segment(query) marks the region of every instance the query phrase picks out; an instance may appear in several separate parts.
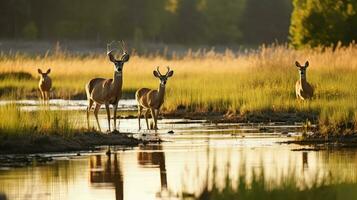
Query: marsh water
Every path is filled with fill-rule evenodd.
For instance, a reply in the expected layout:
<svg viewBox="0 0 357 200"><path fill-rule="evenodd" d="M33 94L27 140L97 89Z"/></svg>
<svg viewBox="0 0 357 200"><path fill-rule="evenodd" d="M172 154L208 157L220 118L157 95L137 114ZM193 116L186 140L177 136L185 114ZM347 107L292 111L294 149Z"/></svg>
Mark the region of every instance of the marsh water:
<svg viewBox="0 0 357 200"><path fill-rule="evenodd" d="M278 184L285 178L294 177L302 184L312 184L326 176L337 177L340 182L357 182L357 152L353 149L337 150L325 149L318 151L310 151L310 147L282 144L278 142L294 139L294 136L299 135L302 129L300 124L284 124L280 123L258 124L212 124L202 120L166 119L159 121L159 128L158 135L164 142L160 143L142 145L132 148L118 147L111 147L113 153L109 156L105 154L107 146L91 152L69 152L41 155L53 157L53 161L46 163L34 163L30 166L14 168L0 168L0 194L4 194L9 199L84 199L88 200L134 199L179 199L183 192L187 193L198 194L206 184L215 184L219 187L223 186L227 175L231 176L233 185L238 183L238 177L243 176L249 182L252 177L253 172L264 173L265 180L271 183ZM120 119L120 129L128 132L137 133L137 119ZM103 113L100 120L104 128L107 122ZM21 106L31 106L30 110L37 107L22 102ZM129 104L122 106L123 111L134 105ZM141 131L145 134L154 134L154 132ZM75 102L68 102L74 104L78 106Z"/></svg>

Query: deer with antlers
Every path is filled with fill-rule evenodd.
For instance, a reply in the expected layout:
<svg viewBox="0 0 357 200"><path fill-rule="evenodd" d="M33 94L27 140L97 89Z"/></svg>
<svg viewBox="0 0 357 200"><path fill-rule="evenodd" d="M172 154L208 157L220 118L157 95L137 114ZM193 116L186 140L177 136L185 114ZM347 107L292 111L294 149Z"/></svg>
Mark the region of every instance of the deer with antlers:
<svg viewBox="0 0 357 200"><path fill-rule="evenodd" d="M140 117L143 110L145 110L145 114L144 112L147 128L148 129L150 129L148 122L148 115L149 110L151 111L151 115L153 120L154 120L154 129L156 130L158 129L157 124L157 120L159 113L160 108L164 102L165 88L165 86L169 77L173 76L173 71L168 67L167 66L167 71L165 75L162 75L159 70L159 67L156 68L158 69L153 71L153 75L160 80L159 90L154 90L146 88L142 88L137 90L136 93L136 100L138 104L138 119L139 131L141 128L140 121Z"/></svg>
<svg viewBox="0 0 357 200"><path fill-rule="evenodd" d="M113 105L114 119L114 130L116 130L116 115L118 104L122 94L122 83L123 81L122 72L124 64L129 60L129 55L127 52L124 41L121 41L121 46L123 53L119 60L114 57L113 52L114 51L111 47L112 43L107 45L107 54L110 60L114 65L114 74L112 79L96 78L93 79L88 82L85 87L88 101L87 114L87 123L89 129L89 113L92 107L93 103L95 103L94 111L94 115L96 119L99 130L102 131L98 119L98 113L101 105L104 104L106 109L109 131L111 131L110 122L110 110L109 105Z"/></svg>
<svg viewBox="0 0 357 200"><path fill-rule="evenodd" d="M38 69L38 72L40 75L39 87L41 94L43 102L44 103L48 102L50 97L49 96L52 85L52 81L50 77L48 75L51 71L50 67L44 74L41 69Z"/></svg>
<svg viewBox="0 0 357 200"><path fill-rule="evenodd" d="M296 68L297 66L299 70L300 78L296 83L295 88L296 94L296 98L303 100L312 98L313 96L314 90L312 86L307 82L306 74L306 70L309 65L309 63L307 60L306 62L304 66L303 66L297 61L295 62Z"/></svg>

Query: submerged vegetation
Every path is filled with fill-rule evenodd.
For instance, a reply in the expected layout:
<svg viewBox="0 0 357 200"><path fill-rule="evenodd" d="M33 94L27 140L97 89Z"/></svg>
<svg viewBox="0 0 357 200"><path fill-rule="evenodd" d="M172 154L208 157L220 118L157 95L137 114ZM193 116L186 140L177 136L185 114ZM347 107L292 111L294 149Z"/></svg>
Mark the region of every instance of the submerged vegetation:
<svg viewBox="0 0 357 200"><path fill-rule="evenodd" d="M151 73L158 66L169 66L175 71L175 75L168 84L163 110L167 113L176 113L180 111L196 113L203 113L212 112L224 114L228 116L253 116L269 114L265 121L276 120L268 117L281 113L290 113L292 117L300 115L295 120L316 122L323 128L319 129L325 134L333 132L340 129L349 130L344 133L354 133L357 120L357 62L355 58L357 51L357 45L353 44L347 47L321 48L297 50L284 46L263 46L257 50L249 50L242 52L234 52L227 50L223 53L201 50L196 52L188 51L184 56L168 58L161 55L133 56L124 68L123 83L124 98L134 98L134 91L142 87L156 88L160 85ZM87 81L94 77L113 77L113 67L107 57L99 56L77 57L63 53L45 57L5 56L0 60L0 73L19 72L25 72L37 77L37 67L52 67L53 88L52 96L59 98L85 98L84 86ZM3 98L26 98L39 96L36 79L15 79L10 77L0 80L0 89ZM298 71L294 64L296 60L302 62L309 61L310 65L307 70L307 78L316 90L313 99L309 101L297 101L295 95L295 83L298 78ZM11 91L7 93L3 91Z"/></svg>

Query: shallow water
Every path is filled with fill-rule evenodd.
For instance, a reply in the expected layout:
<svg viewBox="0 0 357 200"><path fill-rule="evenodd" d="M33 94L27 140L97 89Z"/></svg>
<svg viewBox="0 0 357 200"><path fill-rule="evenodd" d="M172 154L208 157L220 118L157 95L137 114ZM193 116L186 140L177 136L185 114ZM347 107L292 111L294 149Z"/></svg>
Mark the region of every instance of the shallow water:
<svg viewBox="0 0 357 200"><path fill-rule="evenodd" d="M277 142L291 140L296 135L301 135L301 124L283 124L279 123L259 124L245 124L241 123L223 124L214 124L201 120L165 119L159 121L158 125L160 129L157 133L164 142L160 144L153 144L131 148L112 147L114 154L108 157L105 153L107 147L95 152L81 152L81 156L76 156L77 151L72 153L42 154L46 156L52 156L55 160L47 164L35 163L31 166L19 168L0 168L0 200L3 193L10 199L27 199L34 200L49 199L53 200L62 199L76 200L81 199L89 200L132 199L177 199L183 191L196 194L200 192L204 185L214 183L219 186L223 185L227 174L233 178L233 185L237 183L237 179L241 174L250 182L253 172L263 172L267 182L279 184L283 178L295 176L301 184L305 183L311 184L327 175L338 178L339 182L357 182L357 155L355 150L292 151L306 147L280 144ZM50 105L51 109L66 109L81 110L85 109L86 101L73 101L51 100ZM138 133L138 123L137 119L120 119L120 132ZM27 110L41 109L37 101L17 101L21 108ZM122 101L121 110L135 109L135 100ZM106 116L103 112L100 116L100 121L103 131L108 128ZM144 130L138 134L152 135L156 132ZM91 114L91 126L95 125L94 118ZM9 103L2 100L1 104ZM141 126L145 127L144 119Z"/></svg>
<svg viewBox="0 0 357 200"><path fill-rule="evenodd" d="M81 152L81 156L75 156L75 153L53 154L43 154L54 156L54 161L46 164L34 164L28 167L18 168L5 168L0 170L0 194L4 193L8 199L88 199L175 199L184 191L198 193L206 183L212 184L213 179L218 186L223 184L227 172L233 179L235 185L237 177L243 173L248 181L251 177L253 171L263 171L267 180L278 183L284 177L296 176L299 181L311 183L327 174L338 177L340 181L356 181L357 164L356 151L352 150L338 151L291 151L302 147L294 145L281 145L276 142L292 139L282 132L296 133L299 129L298 125L287 126L272 124L265 125L225 124L211 124L200 121L189 121L184 124L184 120L162 120L159 125L160 129L159 134L162 139L166 141L160 144L154 144L128 149L117 147L111 147L115 153L109 157L104 154L106 148L97 152ZM121 120L121 128L126 129L136 125L136 119ZM175 134L168 134L168 130L174 130ZM212 178L215 166L215 179Z"/></svg>
<svg viewBox="0 0 357 200"><path fill-rule="evenodd" d="M88 105L87 100L71 100L55 99L51 99L48 106L43 106L41 101L35 100L2 100L0 101L0 105L15 104L21 107L21 109L25 110L26 111L31 111L43 109L58 110L86 110L87 106ZM129 111L136 110L136 101L132 99L122 99L121 101L120 99L118 106L118 110L125 111ZM104 106L102 106L102 109L104 109Z"/></svg>

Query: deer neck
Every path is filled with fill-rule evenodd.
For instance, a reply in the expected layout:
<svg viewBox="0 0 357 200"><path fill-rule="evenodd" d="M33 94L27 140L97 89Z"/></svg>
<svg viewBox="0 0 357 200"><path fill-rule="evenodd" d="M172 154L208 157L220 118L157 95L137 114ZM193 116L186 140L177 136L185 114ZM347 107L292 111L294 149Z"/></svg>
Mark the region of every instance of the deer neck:
<svg viewBox="0 0 357 200"><path fill-rule="evenodd" d="M165 90L165 85L160 84L159 86L158 93L158 97L157 95L158 101L160 102L160 106L162 104L164 100Z"/></svg>
<svg viewBox="0 0 357 200"><path fill-rule="evenodd" d="M115 71L114 73L113 80L111 84L111 87L110 87L113 93L114 92L116 94L121 91L122 85L122 72L118 73L120 72Z"/></svg>
<svg viewBox="0 0 357 200"><path fill-rule="evenodd" d="M302 83L306 83L307 81L306 74L306 70L304 73L300 73L300 82Z"/></svg>

